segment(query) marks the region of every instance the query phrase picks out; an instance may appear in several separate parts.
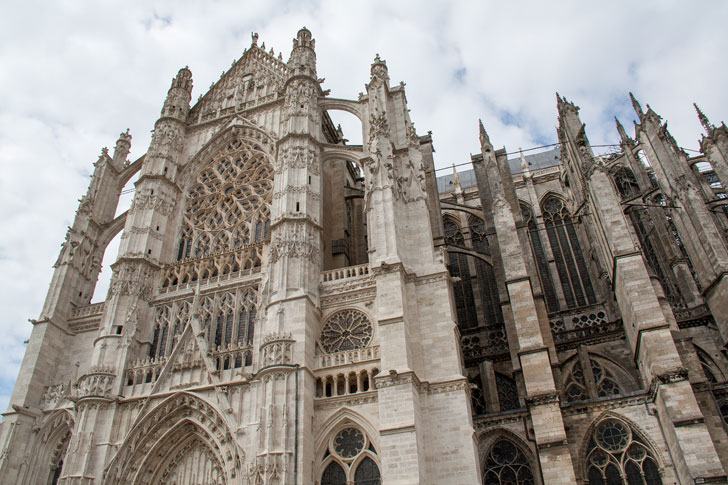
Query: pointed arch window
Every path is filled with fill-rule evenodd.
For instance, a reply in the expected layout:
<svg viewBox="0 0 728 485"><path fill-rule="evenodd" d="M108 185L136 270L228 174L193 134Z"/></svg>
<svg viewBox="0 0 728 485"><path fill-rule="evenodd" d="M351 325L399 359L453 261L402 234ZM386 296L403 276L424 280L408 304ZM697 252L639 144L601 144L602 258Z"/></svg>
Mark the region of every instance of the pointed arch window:
<svg viewBox="0 0 728 485"><path fill-rule="evenodd" d="M448 254L450 275L456 280L453 285L458 323L461 329L473 328L477 327L477 313L473 295L472 278L467 256L461 253L449 252ZM445 243L451 246L465 247L464 237L458 225L452 219L446 218L443 221Z"/></svg>
<svg viewBox="0 0 728 485"><path fill-rule="evenodd" d="M552 276L549 267L548 259L545 252L538 227L534 219L532 211L521 203L521 213L524 221L527 225L531 246L545 298L547 308L549 312L555 312L559 310L559 304Z"/></svg>
<svg viewBox="0 0 728 485"><path fill-rule="evenodd" d="M653 453L645 440L639 436L623 421L616 419L607 419L596 425L589 442L586 459L587 475L589 485L661 485L662 483L658 465Z"/></svg>
<svg viewBox="0 0 728 485"><path fill-rule="evenodd" d="M586 382L588 374L584 369L582 365L582 361L578 356L571 368L569 375L564 385L564 395L567 402L582 401L591 398L615 396L623 393L614 374L597 360L593 358L589 358L583 362L588 363L594 383L596 395L590 395Z"/></svg>
<svg viewBox="0 0 728 485"><path fill-rule="evenodd" d="M485 325L493 325L502 324L504 321L501 308L497 283L492 265L478 258L473 258L475 265L478 289L483 308L483 313ZM476 217L471 217L469 221L472 245L474 250L487 255L491 255L490 249L483 219Z"/></svg>
<svg viewBox="0 0 728 485"><path fill-rule="evenodd" d="M567 307L574 308L596 303L596 297L590 279L586 263L570 213L561 199L551 196L546 199L543 204L543 214L544 222L555 260L558 273Z"/></svg>
<svg viewBox="0 0 728 485"><path fill-rule="evenodd" d="M533 471L523 451L515 444L509 440L505 439L499 439L492 447L487 454L483 468L484 472L483 479L483 485L509 485L513 484L524 485L532 485L535 483Z"/></svg>
<svg viewBox="0 0 728 485"><path fill-rule="evenodd" d="M377 457L376 450L366 434L356 426L349 425L339 429L329 440L329 444L323 457L322 465L323 469L320 482L321 485L380 485L382 480L379 466L376 461Z"/></svg>
<svg viewBox="0 0 728 485"><path fill-rule="evenodd" d="M507 376L500 373L495 373L495 383L497 390L498 398L501 411L520 409L521 405L519 400L519 396L515 380Z"/></svg>

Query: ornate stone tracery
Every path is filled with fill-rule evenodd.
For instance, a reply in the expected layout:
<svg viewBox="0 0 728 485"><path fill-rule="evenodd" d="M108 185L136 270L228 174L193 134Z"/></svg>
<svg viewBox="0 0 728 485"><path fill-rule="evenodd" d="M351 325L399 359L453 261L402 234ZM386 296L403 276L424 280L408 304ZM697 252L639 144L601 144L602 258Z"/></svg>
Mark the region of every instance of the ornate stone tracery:
<svg viewBox="0 0 728 485"><path fill-rule="evenodd" d="M373 332L371 323L366 315L361 311L353 309L346 309L338 312L329 317L323 327L321 335L321 344L325 352L330 353L363 348L370 344Z"/></svg>
<svg viewBox="0 0 728 485"><path fill-rule="evenodd" d="M199 171L186 197L187 202L178 250L177 258L201 257L209 254L245 246L268 238L272 189L273 169L268 156L260 147L241 138L236 138L214 156L209 164Z"/></svg>

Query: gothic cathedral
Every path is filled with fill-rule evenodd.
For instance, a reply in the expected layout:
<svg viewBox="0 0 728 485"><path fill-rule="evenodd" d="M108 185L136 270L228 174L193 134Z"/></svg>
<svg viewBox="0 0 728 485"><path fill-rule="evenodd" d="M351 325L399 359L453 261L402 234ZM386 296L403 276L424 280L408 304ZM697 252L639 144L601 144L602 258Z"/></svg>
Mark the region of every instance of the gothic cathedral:
<svg viewBox="0 0 728 485"><path fill-rule="evenodd" d="M241 58L191 107L192 73L183 67L173 79L146 153L136 161L128 161L132 135L122 132L111 155L103 149L58 258L45 304L33 328L10 404L0 426L0 482L10 484L274 484L361 485L392 484L651 484L728 483L728 198L728 126L714 126L697 110L705 131L698 156L689 156L676 142L657 113L632 99L639 121L631 138L617 120L621 146L608 155L595 156L575 105L557 94L558 141L554 148L529 155L494 148L482 123L478 126L480 153L471 157L472 169L436 176L432 134L418 135L408 113L404 84L391 87L386 62L375 57L366 91L354 99L335 98L321 88L311 31L300 29L287 62L254 39ZM91 304L106 246L120 232L121 244L106 300ZM361 120L363 145L349 145L327 112L343 109ZM121 189L137 176L132 207L115 217Z"/></svg>

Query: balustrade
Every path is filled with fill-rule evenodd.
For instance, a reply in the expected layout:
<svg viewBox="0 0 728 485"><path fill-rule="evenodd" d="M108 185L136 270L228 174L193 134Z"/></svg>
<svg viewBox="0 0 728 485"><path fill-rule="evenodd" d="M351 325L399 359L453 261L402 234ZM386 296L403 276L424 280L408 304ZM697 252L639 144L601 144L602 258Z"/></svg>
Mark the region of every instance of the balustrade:
<svg viewBox="0 0 728 485"><path fill-rule="evenodd" d="M369 275L369 264L361 264L363 265L352 266L326 271L321 273L321 282L323 283L346 279L360 277Z"/></svg>
<svg viewBox="0 0 728 485"><path fill-rule="evenodd" d="M606 311L602 305L594 305L594 306L568 311L561 312L551 316L549 323L555 343L562 343L587 337L591 337L612 332L618 330L621 324L619 321L611 322L608 321Z"/></svg>
<svg viewBox="0 0 728 485"><path fill-rule="evenodd" d="M379 346L371 346L365 348L338 352L329 354L320 354L315 357L315 367L321 369L341 365L345 365L379 359Z"/></svg>

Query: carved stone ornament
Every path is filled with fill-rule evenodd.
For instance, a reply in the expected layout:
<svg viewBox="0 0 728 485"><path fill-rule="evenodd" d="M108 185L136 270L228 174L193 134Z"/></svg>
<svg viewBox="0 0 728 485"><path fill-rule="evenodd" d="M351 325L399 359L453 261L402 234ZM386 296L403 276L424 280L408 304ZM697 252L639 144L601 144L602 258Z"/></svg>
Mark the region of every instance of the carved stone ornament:
<svg viewBox="0 0 728 485"><path fill-rule="evenodd" d="M263 340L262 353L262 366L265 367L284 364L290 364L292 360L293 345L295 341L290 334L281 334L276 333L267 335Z"/></svg>

